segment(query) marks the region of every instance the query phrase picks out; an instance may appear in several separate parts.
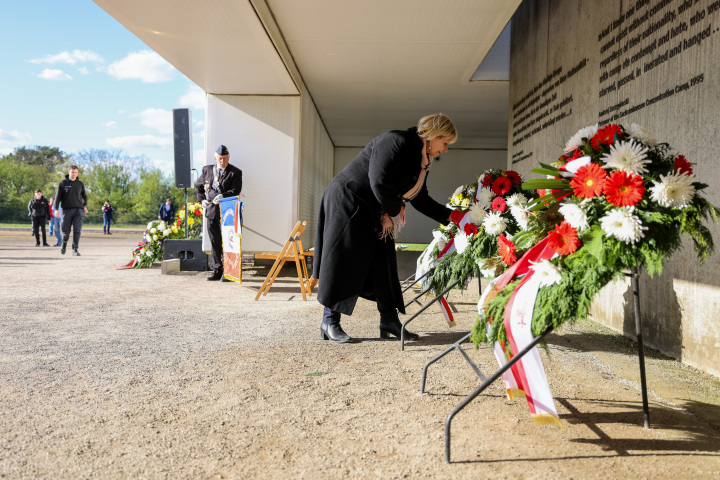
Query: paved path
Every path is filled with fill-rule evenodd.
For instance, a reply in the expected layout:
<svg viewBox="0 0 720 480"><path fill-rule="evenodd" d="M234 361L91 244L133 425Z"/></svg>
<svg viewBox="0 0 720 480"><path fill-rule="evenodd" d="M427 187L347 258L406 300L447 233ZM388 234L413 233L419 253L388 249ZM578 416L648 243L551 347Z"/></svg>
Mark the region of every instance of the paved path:
<svg viewBox="0 0 720 480"><path fill-rule="evenodd" d="M159 269L119 270L115 267L128 262L138 235L84 232L78 257L59 255L59 248L35 248L28 233L0 231L0 270L3 294L0 321L0 478L382 478L717 478L720 474L720 380L649 351L647 363L653 429L643 429L634 345L626 339L586 321L550 336L547 351L541 352L564 428L534 426L523 402L505 400L502 384L496 384L456 417L453 428L453 464L443 464L444 421L449 411L478 385L476 376L455 352L431 368L426 395L418 394L423 363L468 330L475 318L476 284L449 297L461 325L450 331L436 308L411 325L422 337L401 353L397 342L377 340L377 313L371 303L362 301L343 327L359 341L349 345L332 345L319 339L320 304L301 300L295 278L283 276L260 302L252 301L266 270L246 269L243 284L211 283L195 271L162 276ZM488 373L496 367L489 349L466 347L470 356Z"/></svg>

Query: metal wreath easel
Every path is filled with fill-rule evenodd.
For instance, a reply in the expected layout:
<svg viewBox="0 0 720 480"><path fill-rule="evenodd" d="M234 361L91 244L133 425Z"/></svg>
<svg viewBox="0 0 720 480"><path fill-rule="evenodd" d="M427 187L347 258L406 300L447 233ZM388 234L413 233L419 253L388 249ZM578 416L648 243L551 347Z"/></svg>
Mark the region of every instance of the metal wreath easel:
<svg viewBox="0 0 720 480"><path fill-rule="evenodd" d="M449 414L445 423L445 463L451 463L451 425L453 418L473 400L530 351L552 331L550 326L502 367L489 377L485 376L477 365L460 346L470 338L470 332L427 362L423 369L420 393L424 394L428 367L452 351L457 350L476 373L483 383L457 405ZM643 409L644 427L650 429L649 410L644 355L644 348L639 299L639 273L637 267L632 269L630 273L625 273L625 276L631 277L634 302L634 312L639 361ZM403 324L401 330L401 350L404 350L404 340L405 326L409 323L458 284L461 280L459 279L433 298ZM406 291L415 283L428 275L430 271L411 282L412 277L406 280L403 284L411 283L402 292ZM429 288L422 292L405 305L406 307L415 302L422 305L417 299L428 292Z"/></svg>

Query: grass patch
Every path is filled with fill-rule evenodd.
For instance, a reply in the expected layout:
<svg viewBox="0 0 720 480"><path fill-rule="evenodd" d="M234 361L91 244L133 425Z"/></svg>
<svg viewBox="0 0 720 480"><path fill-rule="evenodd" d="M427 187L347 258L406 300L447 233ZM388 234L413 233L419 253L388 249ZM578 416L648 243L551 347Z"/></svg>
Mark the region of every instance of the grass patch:
<svg viewBox="0 0 720 480"><path fill-rule="evenodd" d="M396 243L396 250L399 251L422 252L427 248L428 244L426 243Z"/></svg>
<svg viewBox="0 0 720 480"><path fill-rule="evenodd" d="M330 372L324 371L314 371L316 372L311 372L304 375L308 376L320 376L328 374Z"/></svg>

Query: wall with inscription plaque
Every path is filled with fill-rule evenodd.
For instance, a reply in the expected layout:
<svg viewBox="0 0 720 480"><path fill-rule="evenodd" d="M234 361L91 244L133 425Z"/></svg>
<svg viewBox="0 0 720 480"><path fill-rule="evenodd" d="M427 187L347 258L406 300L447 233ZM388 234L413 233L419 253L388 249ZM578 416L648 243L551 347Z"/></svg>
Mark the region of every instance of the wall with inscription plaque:
<svg viewBox="0 0 720 480"><path fill-rule="evenodd" d="M529 172L540 162L551 163L560 156L565 141L583 126L608 123L640 124L694 163L696 176L711 186L706 192L708 201L720 206L720 131L720 0L526 0L512 18L508 166L529 177L537 176ZM685 242L683 250L675 254L660 277L643 276L640 287L641 307L645 343L671 356L720 376L720 251L700 267L690 242ZM628 282L619 282L607 287L596 300L592 312L595 319L633 336L632 294ZM708 225L720 247L720 229L715 225Z"/></svg>

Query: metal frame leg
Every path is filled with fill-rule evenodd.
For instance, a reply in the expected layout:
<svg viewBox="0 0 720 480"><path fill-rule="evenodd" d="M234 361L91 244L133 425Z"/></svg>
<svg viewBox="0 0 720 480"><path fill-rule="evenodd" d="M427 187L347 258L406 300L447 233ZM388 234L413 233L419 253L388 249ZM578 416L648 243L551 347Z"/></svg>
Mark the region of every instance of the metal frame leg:
<svg viewBox="0 0 720 480"><path fill-rule="evenodd" d="M400 344L401 342L401 351L404 351L404 344L406 325L416 318L422 313L431 305L436 302L445 295L461 281L457 280L449 286L441 293L431 300L412 316L402 324L401 329ZM427 290L424 292L423 293L427 292Z"/></svg>
<svg viewBox="0 0 720 480"><path fill-rule="evenodd" d="M646 429L650 429L649 408L647 390L644 355L644 346L642 330L642 321L640 313L639 290L639 273L637 268L633 268L631 273L634 302L634 311L636 331L636 335L638 346L639 366L640 370L642 397L643 406L644 426Z"/></svg>
<svg viewBox="0 0 720 480"><path fill-rule="evenodd" d="M548 334L552 331L552 327L548 327L542 334L537 337L529 344L489 378L473 392L469 395L451 411L446 420L445 427L445 463L451 463L450 451L451 445L451 424L453 417L496 380L505 372L508 370L543 339Z"/></svg>
<svg viewBox="0 0 720 480"><path fill-rule="evenodd" d="M426 363L423 369L420 392L421 394L425 393L425 388L428 367L443 357L454 349L458 351L470 365L482 381L487 381L487 378L467 354L460 346L463 343L469 339L471 333L469 333L463 337L444 350L444 351L434 357Z"/></svg>

